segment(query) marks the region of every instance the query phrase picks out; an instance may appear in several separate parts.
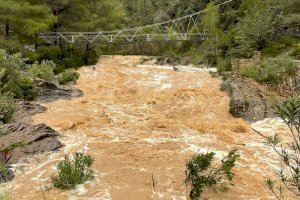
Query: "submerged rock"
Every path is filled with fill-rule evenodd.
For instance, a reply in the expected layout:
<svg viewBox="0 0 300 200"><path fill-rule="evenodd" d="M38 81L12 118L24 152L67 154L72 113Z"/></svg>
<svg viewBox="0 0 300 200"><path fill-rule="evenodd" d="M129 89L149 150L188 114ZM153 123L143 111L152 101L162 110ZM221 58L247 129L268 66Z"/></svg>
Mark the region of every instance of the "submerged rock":
<svg viewBox="0 0 300 200"><path fill-rule="evenodd" d="M266 118L275 116L272 108L272 104L270 100L268 100L261 90L254 84L249 81L242 79L231 79L224 81L221 85L221 91L225 91L229 94L230 98L230 112L233 116L238 118L242 118L250 122L255 122Z"/></svg>

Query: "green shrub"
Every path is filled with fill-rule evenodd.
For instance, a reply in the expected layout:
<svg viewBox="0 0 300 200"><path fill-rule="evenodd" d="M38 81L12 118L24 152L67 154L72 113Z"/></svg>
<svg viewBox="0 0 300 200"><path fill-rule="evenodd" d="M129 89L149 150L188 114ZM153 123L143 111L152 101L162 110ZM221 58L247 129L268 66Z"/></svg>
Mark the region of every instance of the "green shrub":
<svg viewBox="0 0 300 200"><path fill-rule="evenodd" d="M35 85L33 81L22 73L25 70L26 66L26 61L27 59L22 58L21 54L16 54L10 55L4 50L0 50L0 94L9 94L11 95L15 98L19 98L29 100L33 100L36 96L36 94Z"/></svg>
<svg viewBox="0 0 300 200"><path fill-rule="evenodd" d="M68 83L69 82L76 82L79 77L79 73L76 70L72 69L68 69L66 70L60 74L58 79L59 83L59 84L63 85Z"/></svg>
<svg viewBox="0 0 300 200"><path fill-rule="evenodd" d="M272 57L276 57L289 51L293 52L297 51L297 48L299 51L299 47L297 47L297 43L298 45L300 40L295 38L284 37L279 40L273 41L269 41L266 46L263 50L262 52L264 56ZM294 57L298 55L293 53L289 56Z"/></svg>
<svg viewBox="0 0 300 200"><path fill-rule="evenodd" d="M42 64L40 64L37 62L36 62L29 67L29 72L35 77L49 81L53 80L54 78L54 73L53 71L55 67L55 63L53 61L45 60L40 63Z"/></svg>
<svg viewBox="0 0 300 200"><path fill-rule="evenodd" d="M262 73L260 65L256 64L253 64L249 65L244 68L238 70L238 75L242 77L249 78L250 78L259 82L263 81L262 80Z"/></svg>
<svg viewBox="0 0 300 200"><path fill-rule="evenodd" d="M34 81L31 78L27 77L22 77L20 81L20 86L19 84L21 94L20 95L21 98L27 100L34 100L36 98L37 94L37 93Z"/></svg>
<svg viewBox="0 0 300 200"><path fill-rule="evenodd" d="M215 165L212 165L216 153L195 154L190 161L187 162L186 167L186 183L191 186L190 194L189 195L192 200L198 200L200 196L203 191L203 188L208 186L210 187L214 186L221 185L221 191L227 191L227 186L224 184L227 182L231 184L233 179L234 175L231 170L235 165L236 161L239 156L236 152L236 149L228 153L227 157L222 160L220 164L215 167Z"/></svg>
<svg viewBox="0 0 300 200"><path fill-rule="evenodd" d="M58 170L58 175L54 177L52 177L52 180L54 187L61 189L71 189L75 188L76 185L81 184L94 178L94 174L91 168L93 161L94 161L92 157L88 155L84 155L83 153L76 153L71 157L65 156L65 158L63 161L59 162L57 166Z"/></svg>
<svg viewBox="0 0 300 200"><path fill-rule="evenodd" d="M226 59L219 57L217 61L217 71L219 75L223 77L223 80L225 80L229 78L230 78L231 74L231 61L230 59Z"/></svg>
<svg viewBox="0 0 300 200"><path fill-rule="evenodd" d="M58 74L69 68L74 68L76 69L86 64L91 65L95 64L98 60L98 55L95 50L91 48L89 52L87 54L85 51L85 47L83 46L75 46L69 45L65 47L61 48L58 46L53 45L51 46L39 46L36 50L35 52L31 52L26 55L30 59L31 63L36 61L41 62L44 60L52 60L56 65L54 69L54 74Z"/></svg>
<svg viewBox="0 0 300 200"><path fill-rule="evenodd" d="M16 109L16 105L11 96L0 95L0 123L7 123L11 120ZM2 131L1 131L2 133L4 132Z"/></svg>
<svg viewBox="0 0 300 200"><path fill-rule="evenodd" d="M219 73L230 71L231 71L231 61L230 59L226 59L219 57L217 61L217 69Z"/></svg>
<svg viewBox="0 0 300 200"><path fill-rule="evenodd" d="M244 68L239 70L238 73L240 76L250 78L262 83L266 83L276 85L281 84L286 81L287 81L291 78L295 77L297 74L297 70L296 66L293 61L290 57L286 55L283 55L275 59L264 59L264 60L257 64L253 64Z"/></svg>

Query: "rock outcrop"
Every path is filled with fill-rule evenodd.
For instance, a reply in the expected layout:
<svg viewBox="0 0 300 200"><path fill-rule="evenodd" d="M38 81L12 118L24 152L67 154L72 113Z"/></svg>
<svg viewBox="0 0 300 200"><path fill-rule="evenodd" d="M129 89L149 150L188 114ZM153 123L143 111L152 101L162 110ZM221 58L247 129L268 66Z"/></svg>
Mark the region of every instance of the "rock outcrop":
<svg viewBox="0 0 300 200"><path fill-rule="evenodd" d="M2 167L0 171L0 183L12 180L14 176L12 171L9 165L16 163L22 158L32 155L57 150L63 146L58 139L59 133L54 130L50 127L44 124L33 125L32 122L31 116L40 113L45 112L46 108L38 103L43 103L52 102L61 99L70 99L80 97L83 93L81 91L70 86L61 86L57 84L39 79L35 79L38 92L38 96L35 102L21 101L17 101L17 109L10 123L6 124L1 127L0 144L0 163ZM8 155L10 159L6 159Z"/></svg>
<svg viewBox="0 0 300 200"><path fill-rule="evenodd" d="M1 149L8 149L12 156L8 163L15 163L21 158L25 157L29 155L47 152L52 151L59 149L62 145L56 137L60 134L48 126L44 124L34 125L26 123L21 123L17 122L13 123L7 124L2 127L7 134L1 137L0 144Z"/></svg>
<svg viewBox="0 0 300 200"><path fill-rule="evenodd" d="M272 104L270 100L268 100L259 87L250 81L243 79L231 79L224 81L221 85L221 91L227 91L230 97L230 112L234 117L241 118L245 119L246 121L253 122L261 120L268 117L273 117L274 113L272 108Z"/></svg>
<svg viewBox="0 0 300 200"><path fill-rule="evenodd" d="M37 101L39 102L46 103L55 101L60 99L64 99L68 100L73 98L77 98L83 95L83 93L82 91L71 86L64 86L58 85L54 83L47 81L39 79L37 79L36 82L38 90L38 94Z"/></svg>

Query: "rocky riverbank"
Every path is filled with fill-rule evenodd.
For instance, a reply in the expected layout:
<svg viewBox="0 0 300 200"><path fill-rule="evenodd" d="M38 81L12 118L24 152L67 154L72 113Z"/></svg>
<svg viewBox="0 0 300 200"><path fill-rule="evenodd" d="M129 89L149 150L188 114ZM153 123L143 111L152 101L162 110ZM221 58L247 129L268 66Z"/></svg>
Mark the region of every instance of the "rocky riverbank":
<svg viewBox="0 0 300 200"><path fill-rule="evenodd" d="M62 147L61 143L58 139L59 133L45 124L33 124L31 117L36 114L45 112L47 108L42 105L45 103L52 102L61 99L70 99L82 96L82 92L81 91L70 86L61 86L54 83L41 80L36 80L38 88L38 96L36 100L32 102L24 101L17 101L17 109L11 122L2 126L3 135L0 135L0 150L2 162L6 164L7 166L2 166L6 168L6 176L0 171L0 183L11 180L13 178L13 174L8 166L17 163L18 161L31 155L54 151Z"/></svg>

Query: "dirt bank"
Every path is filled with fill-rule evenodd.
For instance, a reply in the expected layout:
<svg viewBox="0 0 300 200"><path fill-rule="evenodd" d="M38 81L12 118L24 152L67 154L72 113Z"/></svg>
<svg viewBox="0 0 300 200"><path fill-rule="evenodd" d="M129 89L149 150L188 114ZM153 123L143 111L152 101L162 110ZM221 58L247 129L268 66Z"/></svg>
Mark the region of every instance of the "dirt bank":
<svg viewBox="0 0 300 200"><path fill-rule="evenodd" d="M208 72L199 69L181 68L179 72L172 71L172 67L139 65L134 64L141 59L137 56L117 56L106 58L96 65L96 71L91 67L84 67L79 70L80 78L76 87L84 92L84 96L71 100L61 100L46 104L47 111L33 116L34 124L45 123L62 134L60 140L65 146L61 151L54 153L37 156L15 166L17 173L13 186L14 198L19 199L38 199L44 196L48 199L140 199L186 199L187 191L184 183L185 175L185 163L194 152L201 152L214 151L221 158L231 149L237 148L241 156L235 171L235 186L230 188L226 194L212 190L205 191L203 196L212 199L222 199L239 200L258 199L262 200L272 199L264 183L265 178L272 175L279 162L271 150L263 144L264 139L250 131L250 125L243 120L234 118L229 114L229 99L226 93L219 90L220 81L210 76ZM39 187L51 184L50 178L55 172L54 165L66 154L83 150L90 154L95 158L94 168L96 176L94 181L80 186L70 191L59 191L54 189L40 193ZM252 125L264 132L274 131L280 134L285 132L285 128L276 120L268 120Z"/></svg>

